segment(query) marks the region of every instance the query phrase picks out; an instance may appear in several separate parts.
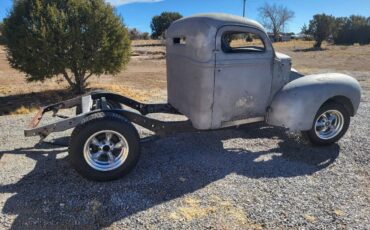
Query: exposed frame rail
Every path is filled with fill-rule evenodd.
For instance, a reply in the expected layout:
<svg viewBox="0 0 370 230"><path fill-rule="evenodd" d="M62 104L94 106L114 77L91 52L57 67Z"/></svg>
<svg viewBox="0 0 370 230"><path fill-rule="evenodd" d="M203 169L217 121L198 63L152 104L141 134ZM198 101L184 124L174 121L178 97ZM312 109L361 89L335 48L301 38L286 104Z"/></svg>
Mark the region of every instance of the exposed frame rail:
<svg viewBox="0 0 370 230"><path fill-rule="evenodd" d="M100 112L107 113L116 113L125 117L130 121L147 129L154 132L158 135L163 136L174 133L196 131L189 120L183 121L161 121L144 116L153 113L181 114L169 104L145 104L117 94L101 91L97 91L65 101L42 107L30 123L29 128L24 131L25 136L36 136L38 135L43 139L53 132L59 132L74 128L81 123L84 119L92 114ZM59 110L71 108L81 106L83 113L71 118L58 115ZM62 120L49 124L38 127L43 115L48 112L53 112L53 116L64 118ZM137 113L121 109L108 109L106 104L108 100L116 101L133 109L140 113ZM92 109L95 100L95 104L99 104L98 108Z"/></svg>

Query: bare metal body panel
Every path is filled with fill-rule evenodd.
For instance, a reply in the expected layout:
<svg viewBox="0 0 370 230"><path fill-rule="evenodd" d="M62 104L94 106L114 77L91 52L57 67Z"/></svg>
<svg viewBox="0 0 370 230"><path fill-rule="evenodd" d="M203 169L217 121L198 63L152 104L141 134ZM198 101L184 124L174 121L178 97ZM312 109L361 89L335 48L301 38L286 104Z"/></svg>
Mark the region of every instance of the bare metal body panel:
<svg viewBox="0 0 370 230"><path fill-rule="evenodd" d="M269 100L272 78L274 51L263 27L257 22L239 17L221 14L210 14L206 15L199 15L182 19L171 25L167 32L167 56L168 102L191 120L196 129L215 129L224 127L227 122L259 117L264 116ZM250 32L260 35L266 45L266 52L259 54L226 54L221 51L221 36L224 31L232 31ZM174 38L186 38L186 44L174 44Z"/></svg>
<svg viewBox="0 0 370 230"><path fill-rule="evenodd" d="M351 77L343 74L327 74L313 75L304 77L292 68L291 57L274 51L272 44L262 26L254 21L235 16L220 14L206 14L185 18L177 21L171 25L167 32L167 68L168 90L168 103L190 119L194 127L201 130L214 129L230 126L230 124L241 124L260 120L266 116L268 124L285 127L294 130L307 130L311 128L314 117L321 105L332 97L339 97L348 103L344 103L354 115L359 105L361 92L358 82ZM231 31L246 33L251 33L260 37L265 47L265 52L237 53L227 53L222 50L222 35ZM184 43L178 43L181 39Z"/></svg>
<svg viewBox="0 0 370 230"><path fill-rule="evenodd" d="M324 74L310 75L303 77L301 77L286 84L277 94L272 101L267 117L267 123L273 125L286 127L292 130L302 131L311 129L314 118L319 108L327 101L336 97L344 97L349 99L352 105L352 108L350 108L351 116L355 115L359 106L361 95L361 89L359 83L353 78L345 74L333 73Z"/></svg>

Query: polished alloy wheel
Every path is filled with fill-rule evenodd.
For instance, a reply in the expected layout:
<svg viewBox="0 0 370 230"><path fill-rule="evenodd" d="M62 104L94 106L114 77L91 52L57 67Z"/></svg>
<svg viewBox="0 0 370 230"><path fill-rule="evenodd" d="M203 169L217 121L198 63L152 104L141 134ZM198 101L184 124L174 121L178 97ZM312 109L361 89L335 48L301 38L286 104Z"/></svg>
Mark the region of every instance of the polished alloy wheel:
<svg viewBox="0 0 370 230"><path fill-rule="evenodd" d="M316 135L320 138L324 140L327 140L333 138L339 134L342 130L344 125L344 119L343 115L340 111L336 110L329 110L319 115L315 123L315 129Z"/></svg>
<svg viewBox="0 0 370 230"><path fill-rule="evenodd" d="M105 131L100 131L91 135L86 142L84 146L84 157L89 166L99 171L111 171L116 169L120 167L124 163L128 156L129 148L127 141L123 135L117 132L110 130L103 130Z"/></svg>

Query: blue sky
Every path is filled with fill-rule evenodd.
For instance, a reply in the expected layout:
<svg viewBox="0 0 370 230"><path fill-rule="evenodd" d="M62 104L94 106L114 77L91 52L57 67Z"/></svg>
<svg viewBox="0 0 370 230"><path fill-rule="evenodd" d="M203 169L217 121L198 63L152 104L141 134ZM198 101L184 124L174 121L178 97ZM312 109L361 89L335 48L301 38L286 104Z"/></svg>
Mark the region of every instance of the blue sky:
<svg viewBox="0 0 370 230"><path fill-rule="evenodd" d="M164 11L176 11L181 13L182 15L187 16L198 13L214 12L218 12L242 15L242 0L105 0L116 6L118 14L122 16L126 24L131 28L137 28L142 31L150 32L150 22L152 17L159 14ZM295 12L295 17L288 25L286 31L299 32L301 27L311 19L314 14L319 13L324 13L331 14L335 16L348 16L352 14L359 14L365 16L370 16L370 0L281 0L247 0L247 17L254 19L258 21L258 8L266 2L284 5ZM6 16L12 4L12 0L1 0L0 5L0 21Z"/></svg>

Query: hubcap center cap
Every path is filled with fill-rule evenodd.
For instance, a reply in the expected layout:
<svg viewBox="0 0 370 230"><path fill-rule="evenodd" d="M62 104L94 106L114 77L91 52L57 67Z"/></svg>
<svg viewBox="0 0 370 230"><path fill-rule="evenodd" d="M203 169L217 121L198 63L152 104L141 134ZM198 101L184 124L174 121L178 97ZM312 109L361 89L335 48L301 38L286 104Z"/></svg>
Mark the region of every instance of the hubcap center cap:
<svg viewBox="0 0 370 230"><path fill-rule="evenodd" d="M106 145L103 147L103 151L105 152L109 152L111 150L110 146Z"/></svg>
<svg viewBox="0 0 370 230"><path fill-rule="evenodd" d="M327 140L331 139L337 136L342 130L344 126L344 117L343 115L340 111L333 109L322 113L318 118L316 121L315 126L315 130L316 134L320 139Z"/></svg>
<svg viewBox="0 0 370 230"><path fill-rule="evenodd" d="M103 130L92 134L89 138L85 143L84 148L84 158L87 164L94 169L103 172L114 170L122 166L126 160L128 156L129 150L127 141L125 137L121 133L111 130Z"/></svg>

